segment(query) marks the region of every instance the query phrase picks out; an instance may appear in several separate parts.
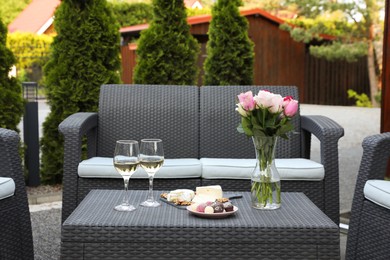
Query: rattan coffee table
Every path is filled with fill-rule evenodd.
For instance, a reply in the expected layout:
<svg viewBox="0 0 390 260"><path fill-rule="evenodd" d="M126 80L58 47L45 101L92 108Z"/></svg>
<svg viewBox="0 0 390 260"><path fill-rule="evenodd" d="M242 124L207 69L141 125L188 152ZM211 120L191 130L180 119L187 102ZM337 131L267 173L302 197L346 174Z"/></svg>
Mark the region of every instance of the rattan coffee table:
<svg viewBox="0 0 390 260"><path fill-rule="evenodd" d="M333 222L302 193L282 193L282 206L279 210L269 211L256 210L250 207L250 193L242 192L243 198L232 201L239 209L235 214L223 219L206 219L195 216L186 211L164 203L159 208L147 208L139 206L132 212L119 212L112 209L122 201L123 191L105 190L92 190L62 225L61 246L61 259L199 259L340 259L339 234L339 227ZM130 202L136 205L145 200L148 191L130 191ZM155 191L156 197L163 192ZM225 197L230 193L224 192Z"/></svg>

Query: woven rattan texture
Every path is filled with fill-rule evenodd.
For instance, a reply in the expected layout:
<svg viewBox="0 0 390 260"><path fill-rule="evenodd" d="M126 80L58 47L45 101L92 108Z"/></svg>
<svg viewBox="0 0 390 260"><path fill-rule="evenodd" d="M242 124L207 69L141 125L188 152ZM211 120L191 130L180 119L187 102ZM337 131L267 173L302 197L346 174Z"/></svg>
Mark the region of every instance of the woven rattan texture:
<svg viewBox="0 0 390 260"><path fill-rule="evenodd" d="M192 86L132 85L103 85L101 89L99 103L99 111L98 152L99 156L112 157L116 140L127 139L140 140L144 138L158 138L163 140L164 144L164 154L165 158L198 158L198 120L199 96L198 87Z"/></svg>
<svg viewBox="0 0 390 260"><path fill-rule="evenodd" d="M6 199L0 200L0 259L33 259L34 255L30 215L29 211L24 179L19 152L19 135L14 131L0 128L0 177L9 177L13 179L15 183L15 195Z"/></svg>
<svg viewBox="0 0 390 260"><path fill-rule="evenodd" d="M329 217L336 223L338 224L340 211L339 206L339 167L338 144L338 140L344 135L344 131L342 127L334 121L324 116L301 116L303 131L311 133L320 140L320 146L321 162L324 167L325 173L323 190L324 206L324 210Z"/></svg>
<svg viewBox="0 0 390 260"><path fill-rule="evenodd" d="M265 89L283 96L292 96L298 100L298 92L296 87L274 86L205 86L200 89L200 158L255 158L252 140L243 134L238 133L237 128L240 121L240 116L235 110L237 101L237 95L250 90L256 95L261 89ZM280 158L292 158L301 156L300 145L300 134L291 134L289 140L279 139L277 146L276 156ZM300 125L300 118L298 114L293 121L295 128L295 133L299 133Z"/></svg>
<svg viewBox="0 0 390 260"><path fill-rule="evenodd" d="M130 213L117 212L112 208L121 202L122 196L121 191L93 190L64 223L62 229L62 242L61 253L62 259L180 259L200 259L206 257L212 259L236 259L245 256L246 260L262 257L266 259L339 259L339 231L337 226L302 193L282 193L282 208L274 211L262 211L251 208L249 193L243 192L243 198L232 201L239 209L235 215L224 219L204 219L191 215L186 211L164 204L160 207L152 209L141 207ZM130 191L130 202L137 205L145 199L147 191ZM155 191L156 195L162 191Z"/></svg>
<svg viewBox="0 0 390 260"><path fill-rule="evenodd" d="M388 243L390 240L390 210L377 205L365 199L363 191L366 181L372 179L383 179L386 172L387 163L390 156L390 132L366 137L363 142L363 154L359 171L357 178L352 205L347 242L346 259L354 260L357 259L389 259L390 255L390 248Z"/></svg>
<svg viewBox="0 0 390 260"><path fill-rule="evenodd" d="M89 192L93 189L111 189L124 190L124 184L123 179L94 179L80 178L78 186L78 203L80 203ZM178 179L159 179L155 178L153 182L154 189L159 190L168 190L166 191L174 190L178 188L188 189L195 190L197 187L202 186L200 178L189 179ZM130 179L129 184L129 190L147 190L149 187L149 179Z"/></svg>
<svg viewBox="0 0 390 260"><path fill-rule="evenodd" d="M203 157L236 158L255 158L252 141L236 131L240 118L235 109L236 98L239 93L251 89L255 94L260 89L267 89L284 96L289 95L298 98L297 88L277 86L205 86L200 88L189 86L153 86L131 85L110 85L101 87L99 113L79 113L72 115L62 122L59 128L64 137L64 165L62 221L64 221L91 189L119 188L122 184L117 180L93 179L79 179L77 173L77 168L81 158L81 141L83 136L88 136L88 157L97 156L112 156L116 139L125 138L139 139L149 136L163 138L164 148L167 158ZM310 158L310 141L313 133L321 142L321 161L325 169L325 178L319 187L318 182L292 182L284 185L286 191L296 191L303 192L313 200L335 223L339 224L339 198L338 140L343 134L343 129L331 119L319 116L298 116L293 118L296 129L290 136L289 140L278 140L277 157L299 157ZM191 187L195 182L168 180L157 188L170 190L180 188ZM228 182L222 179L224 190L242 190L242 180ZM143 180L133 184L135 189L144 189ZM195 183L203 183L203 179Z"/></svg>
<svg viewBox="0 0 390 260"><path fill-rule="evenodd" d="M281 181L281 188L283 192L302 192L309 197L311 201L315 203L321 210L325 212L324 198L324 194L321 192L317 192L323 190L324 182L322 181ZM250 192L250 184L251 184L250 180L236 180L232 181L231 179L202 179L202 186L215 185L221 185L224 190L231 191L245 191Z"/></svg>

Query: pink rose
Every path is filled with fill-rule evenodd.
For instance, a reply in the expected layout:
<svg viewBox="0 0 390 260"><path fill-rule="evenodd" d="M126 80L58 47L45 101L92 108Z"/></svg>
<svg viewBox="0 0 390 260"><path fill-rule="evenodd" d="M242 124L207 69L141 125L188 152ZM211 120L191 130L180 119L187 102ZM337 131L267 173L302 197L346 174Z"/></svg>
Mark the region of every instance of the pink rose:
<svg viewBox="0 0 390 260"><path fill-rule="evenodd" d="M254 98L255 101L258 106L262 108L269 108L267 107L271 106L271 101L272 93L268 91L264 90L260 90L256 96Z"/></svg>
<svg viewBox="0 0 390 260"><path fill-rule="evenodd" d="M287 117L292 117L297 113L298 109L298 101L293 99L291 96L286 96L283 101L284 113Z"/></svg>
<svg viewBox="0 0 390 260"><path fill-rule="evenodd" d="M278 94L274 94L266 90L260 90L258 94L254 98L256 102L259 107L268 109L270 113L277 113L282 111L283 100L282 96Z"/></svg>
<svg viewBox="0 0 390 260"><path fill-rule="evenodd" d="M253 97L253 93L250 91L249 91L245 93L242 93L239 95L238 96L239 101L243 109L247 111L251 111L255 108L256 104Z"/></svg>
<svg viewBox="0 0 390 260"><path fill-rule="evenodd" d="M277 94L273 94L273 96L271 98L271 106L267 109L272 113L278 113L282 111L283 105L283 97L281 95Z"/></svg>

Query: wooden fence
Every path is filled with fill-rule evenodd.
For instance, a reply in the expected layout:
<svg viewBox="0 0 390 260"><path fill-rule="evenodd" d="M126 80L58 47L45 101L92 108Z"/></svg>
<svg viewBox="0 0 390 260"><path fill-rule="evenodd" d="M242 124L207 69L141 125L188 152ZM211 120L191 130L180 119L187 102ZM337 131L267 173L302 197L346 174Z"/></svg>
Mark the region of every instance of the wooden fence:
<svg viewBox="0 0 390 260"><path fill-rule="evenodd" d="M370 91L366 56L361 58L356 62L351 63L344 61L337 61L331 62L324 59L319 59L312 56L308 53L306 53L305 66L305 81L304 102L309 104L332 105L339 105L344 106L351 105L355 105L355 99L349 99L347 92L349 88L355 91L359 94L364 93L370 96Z"/></svg>

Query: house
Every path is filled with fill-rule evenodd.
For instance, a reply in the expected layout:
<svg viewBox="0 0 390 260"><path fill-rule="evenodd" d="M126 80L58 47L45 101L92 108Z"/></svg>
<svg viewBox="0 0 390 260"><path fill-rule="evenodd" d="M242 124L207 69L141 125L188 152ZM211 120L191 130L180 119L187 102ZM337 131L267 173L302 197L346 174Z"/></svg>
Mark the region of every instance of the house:
<svg viewBox="0 0 390 260"><path fill-rule="evenodd" d="M364 58L357 63L337 62L330 62L312 57L309 53L310 45L322 44L319 42L313 42L309 44L294 41L287 32L278 28L285 21L262 10L257 8L248 10L242 10L240 14L247 18L249 24L248 35L255 45L254 80L254 85L296 85L299 89L301 102L328 105L353 105L354 101L348 99L347 90L352 89L359 93L370 93L368 87L369 86L366 60ZM133 72L136 62L136 51L137 45L134 41L139 38L141 31L148 28L148 24L141 24L120 29L122 40L121 52L122 56L122 82L131 84L133 80ZM201 46L201 52L198 59L198 65L200 69L200 73L197 84L202 87L203 69L203 63L206 57L206 46L208 39L208 31L212 15L201 15L199 16L188 17L188 22L192 35L197 39ZM323 42L330 41L335 38L331 36L323 35Z"/></svg>
<svg viewBox="0 0 390 260"><path fill-rule="evenodd" d="M38 34L49 34L54 31L53 24L53 15L57 6L62 2L59 0L33 0L17 17L13 22L8 25L8 32L10 33L18 31L21 32L28 32Z"/></svg>
<svg viewBox="0 0 390 260"><path fill-rule="evenodd" d="M203 4L202 6L201 1L197 0L184 0L184 3L187 8L190 8L194 9L196 8L201 9L203 8Z"/></svg>

